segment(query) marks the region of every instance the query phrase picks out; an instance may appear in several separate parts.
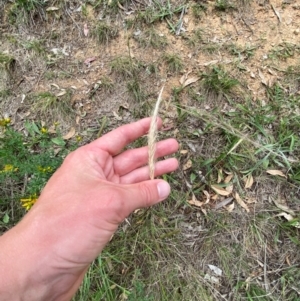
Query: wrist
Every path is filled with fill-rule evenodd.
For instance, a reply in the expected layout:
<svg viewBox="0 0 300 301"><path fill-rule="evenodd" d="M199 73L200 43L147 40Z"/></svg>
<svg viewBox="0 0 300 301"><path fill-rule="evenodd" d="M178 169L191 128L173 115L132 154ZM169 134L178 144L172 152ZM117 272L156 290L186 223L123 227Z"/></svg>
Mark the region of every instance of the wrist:
<svg viewBox="0 0 300 301"><path fill-rule="evenodd" d="M40 222L32 217L28 219L25 217L19 224L0 237L0 268L1 272L0 291L0 301L39 301L43 300L52 301L61 301L70 300L78 287L83 277L84 272L76 271L77 272L61 268L54 259L55 255L47 242L52 237L43 237L44 232Z"/></svg>

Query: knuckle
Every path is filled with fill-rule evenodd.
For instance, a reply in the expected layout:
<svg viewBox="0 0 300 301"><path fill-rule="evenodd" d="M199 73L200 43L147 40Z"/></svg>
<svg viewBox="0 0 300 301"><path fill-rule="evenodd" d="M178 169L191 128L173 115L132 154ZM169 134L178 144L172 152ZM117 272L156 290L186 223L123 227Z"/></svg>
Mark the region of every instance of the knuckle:
<svg viewBox="0 0 300 301"><path fill-rule="evenodd" d="M140 183L139 186L140 186L139 188L141 192L143 201L143 205L146 207L148 207L152 204L155 199L155 193L151 187L151 186L145 183Z"/></svg>

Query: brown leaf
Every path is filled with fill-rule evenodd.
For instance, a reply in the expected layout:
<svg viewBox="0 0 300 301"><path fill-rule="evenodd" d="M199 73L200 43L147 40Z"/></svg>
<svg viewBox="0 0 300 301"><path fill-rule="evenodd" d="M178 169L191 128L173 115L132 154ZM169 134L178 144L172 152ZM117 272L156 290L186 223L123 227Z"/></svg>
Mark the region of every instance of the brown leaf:
<svg viewBox="0 0 300 301"><path fill-rule="evenodd" d="M203 192L206 197L206 201L203 203L205 204L209 203L210 199L210 194L207 192L209 191L203 190Z"/></svg>
<svg viewBox="0 0 300 301"><path fill-rule="evenodd" d="M226 208L230 214L234 209L235 205L234 201L233 203L227 206Z"/></svg>
<svg viewBox="0 0 300 301"><path fill-rule="evenodd" d="M86 36L87 37L89 33L89 29L88 28L87 23L84 24L84 29L83 30L84 36Z"/></svg>
<svg viewBox="0 0 300 301"><path fill-rule="evenodd" d="M245 189L247 189L251 188L254 182L252 175L251 174L246 178L245 185Z"/></svg>
<svg viewBox="0 0 300 301"><path fill-rule="evenodd" d="M268 174L275 175L287 178L287 177L282 171L278 170L268 170L266 171Z"/></svg>
<svg viewBox="0 0 300 301"><path fill-rule="evenodd" d="M197 77L192 77L190 78L189 78L186 80L185 81L183 84L183 87L185 87L189 85L198 81L200 79Z"/></svg>
<svg viewBox="0 0 300 301"><path fill-rule="evenodd" d="M63 89L55 95L58 97L62 96L66 94L66 90Z"/></svg>
<svg viewBox="0 0 300 301"><path fill-rule="evenodd" d="M225 190L231 193L233 190L233 185L230 185L226 187Z"/></svg>
<svg viewBox="0 0 300 301"><path fill-rule="evenodd" d="M46 10L47 12L50 11L56 11L60 9L58 7L50 6L52 7L48 7Z"/></svg>
<svg viewBox="0 0 300 301"><path fill-rule="evenodd" d="M278 202L275 200L273 200L273 201L277 208L278 208L292 215L295 215L295 212L287 206Z"/></svg>
<svg viewBox="0 0 300 301"><path fill-rule="evenodd" d="M235 199L239 205L243 208L249 213L250 211L248 207L245 202L241 199L238 193L235 193L234 198L235 196Z"/></svg>
<svg viewBox="0 0 300 301"><path fill-rule="evenodd" d="M89 65L91 65L89 64L97 59L96 57L89 57L91 58L87 58L84 62L84 64Z"/></svg>
<svg viewBox="0 0 300 301"><path fill-rule="evenodd" d="M292 215L285 212L282 212L278 214L275 216L279 217L283 216L287 221L292 221L294 219L294 215L293 217Z"/></svg>
<svg viewBox="0 0 300 301"><path fill-rule="evenodd" d="M220 195L224 196L228 196L231 192L226 190L218 185L211 185L211 187L214 191Z"/></svg>
<svg viewBox="0 0 300 301"><path fill-rule="evenodd" d="M260 70L259 68L258 70L259 76L260 78L262 83L266 86L268 86L268 83L264 75Z"/></svg>
<svg viewBox="0 0 300 301"><path fill-rule="evenodd" d="M226 184L230 182L233 177L233 174L230 174L225 178L224 183Z"/></svg>
<svg viewBox="0 0 300 301"><path fill-rule="evenodd" d="M196 200L192 200L186 201L190 204L198 207L201 207L204 203L199 201L195 199Z"/></svg>
<svg viewBox="0 0 300 301"><path fill-rule="evenodd" d="M183 169L184 171L192 167L192 162L193 161L189 160L183 165Z"/></svg>
<svg viewBox="0 0 300 301"><path fill-rule="evenodd" d="M187 202L192 205L199 207L201 207L204 203L205 202L201 202L197 200L194 194L192 196L192 200L188 200Z"/></svg>
<svg viewBox="0 0 300 301"><path fill-rule="evenodd" d="M69 140L70 139L75 135L76 131L74 127L72 127L68 133L62 137L64 140Z"/></svg>

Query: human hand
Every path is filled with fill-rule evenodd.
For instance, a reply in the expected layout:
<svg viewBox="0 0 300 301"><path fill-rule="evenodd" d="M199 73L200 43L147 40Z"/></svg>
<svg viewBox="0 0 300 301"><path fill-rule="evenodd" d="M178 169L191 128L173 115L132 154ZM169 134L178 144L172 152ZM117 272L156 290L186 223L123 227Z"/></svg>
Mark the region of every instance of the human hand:
<svg viewBox="0 0 300 301"><path fill-rule="evenodd" d="M162 180L149 180L149 170L147 166L148 154L147 147L127 150L121 153L122 149L128 144L147 133L151 119L146 118L137 122L123 126L107 134L93 142L78 149L67 157L62 165L48 182L39 199L22 221L14 228L1 238L0 245L5 247L6 252L22 258L22 268L16 276L20 287L27 291L22 293L24 300L69 300L78 288L89 265L98 255L111 238L120 223L132 212L136 209L150 206L164 199L169 195L170 189L169 184ZM157 143L156 157L161 157L174 153L178 148L178 143L173 138ZM155 174L157 176L173 171L178 167L177 159L171 158L156 163ZM13 280L6 280L7 286ZM158 123L159 128L162 123L160 119ZM28 281L28 270L31 275ZM6 248L9 243L10 247Z"/></svg>

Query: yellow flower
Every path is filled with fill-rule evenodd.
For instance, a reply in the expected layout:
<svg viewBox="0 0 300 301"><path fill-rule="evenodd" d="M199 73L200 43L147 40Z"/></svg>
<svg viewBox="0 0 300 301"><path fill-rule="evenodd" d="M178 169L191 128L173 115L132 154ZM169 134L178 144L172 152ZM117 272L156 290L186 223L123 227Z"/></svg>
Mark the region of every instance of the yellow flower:
<svg viewBox="0 0 300 301"><path fill-rule="evenodd" d="M28 211L36 202L38 198L37 197L35 193L34 195L29 197L30 198L24 199L20 199L21 204L22 202L22 207L23 207Z"/></svg>
<svg viewBox="0 0 300 301"><path fill-rule="evenodd" d="M76 136L77 143L78 141L79 143L82 139L82 137L80 136Z"/></svg>
<svg viewBox="0 0 300 301"><path fill-rule="evenodd" d="M53 168L49 166L47 167L38 166L37 168L40 172L47 173L45 172L50 172L54 169Z"/></svg>
<svg viewBox="0 0 300 301"><path fill-rule="evenodd" d="M43 127L42 126L41 131L42 134L46 134L48 131L49 130L45 127Z"/></svg>
<svg viewBox="0 0 300 301"><path fill-rule="evenodd" d="M1 173L16 171L18 170L18 168L14 168L14 166L10 164L6 164L8 165L4 165L4 167L0 172Z"/></svg>
<svg viewBox="0 0 300 301"><path fill-rule="evenodd" d="M7 126L11 121L11 119L7 117L8 118L0 119L0 126Z"/></svg>

